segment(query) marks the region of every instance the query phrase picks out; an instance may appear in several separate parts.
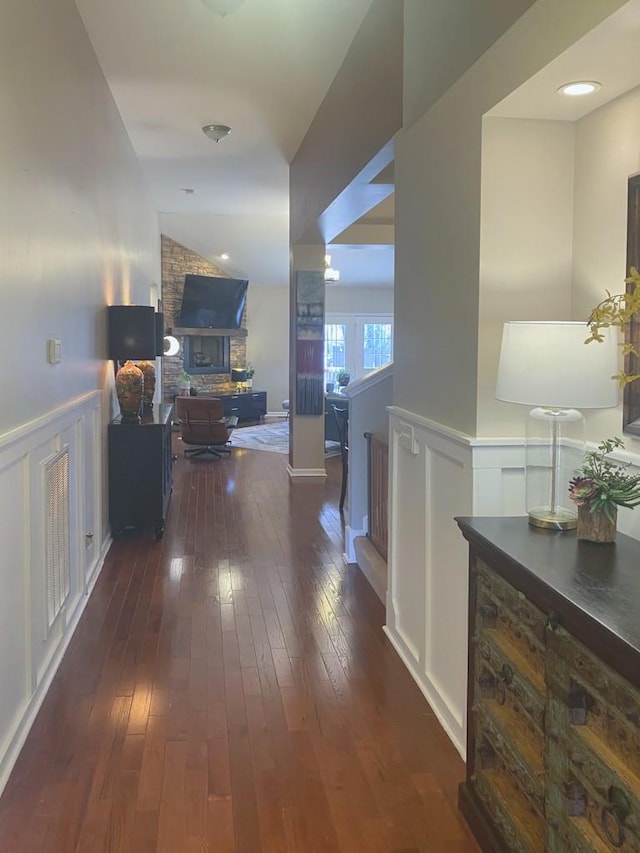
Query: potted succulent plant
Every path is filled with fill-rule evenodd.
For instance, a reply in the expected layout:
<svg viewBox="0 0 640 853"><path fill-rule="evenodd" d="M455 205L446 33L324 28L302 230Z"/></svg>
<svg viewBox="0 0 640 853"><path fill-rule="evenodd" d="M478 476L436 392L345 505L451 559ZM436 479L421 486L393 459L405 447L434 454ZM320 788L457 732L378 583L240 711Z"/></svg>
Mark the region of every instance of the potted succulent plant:
<svg viewBox="0 0 640 853"><path fill-rule="evenodd" d="M178 394L181 396L186 396L190 395L191 383L191 376L184 370L179 373L178 379Z"/></svg>
<svg viewBox="0 0 640 853"><path fill-rule="evenodd" d="M344 388L349 384L350 380L350 372L343 368L338 371L336 378L339 387Z"/></svg>
<svg viewBox="0 0 640 853"><path fill-rule="evenodd" d="M618 506L633 508L640 505L640 475L633 475L625 472L631 463L620 463L612 461L609 456L616 448L624 448L624 443L619 437L602 440L595 451L586 454L585 459L569 486L570 497L578 507L578 538L598 542L612 542L615 538Z"/></svg>

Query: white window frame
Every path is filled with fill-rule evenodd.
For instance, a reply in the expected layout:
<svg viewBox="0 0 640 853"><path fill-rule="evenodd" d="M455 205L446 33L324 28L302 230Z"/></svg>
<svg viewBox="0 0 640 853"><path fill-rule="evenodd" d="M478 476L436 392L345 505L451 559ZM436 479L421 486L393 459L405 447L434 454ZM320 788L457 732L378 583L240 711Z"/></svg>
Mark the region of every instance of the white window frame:
<svg viewBox="0 0 640 853"><path fill-rule="evenodd" d="M357 379L371 372L370 370L365 370L363 365L364 349L364 325L369 324L390 324L392 339L392 359L393 353L394 319L392 314L348 314L326 313L325 318L325 325L340 324L345 326L345 352L346 368L349 372L352 380Z"/></svg>

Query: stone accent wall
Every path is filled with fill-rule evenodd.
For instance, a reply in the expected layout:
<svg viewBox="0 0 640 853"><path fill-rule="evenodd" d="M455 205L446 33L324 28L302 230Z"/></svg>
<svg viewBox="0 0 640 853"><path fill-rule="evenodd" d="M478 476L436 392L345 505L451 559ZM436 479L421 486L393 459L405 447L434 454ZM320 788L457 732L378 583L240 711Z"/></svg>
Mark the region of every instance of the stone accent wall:
<svg viewBox="0 0 640 853"><path fill-rule="evenodd" d="M163 234L161 240L162 288L162 302L166 329L177 327L184 286L184 278L186 273L209 276L227 277L226 273L206 259ZM171 402L176 394L179 376L183 368L183 336L176 335L180 343L180 352L174 357L163 356L162 362L164 397L166 402ZM230 380L230 374L213 374L192 376L191 384L200 393L231 393L236 387ZM230 335L230 362L232 367L246 367L246 332L242 335ZM242 328L246 330L246 308L242 320Z"/></svg>

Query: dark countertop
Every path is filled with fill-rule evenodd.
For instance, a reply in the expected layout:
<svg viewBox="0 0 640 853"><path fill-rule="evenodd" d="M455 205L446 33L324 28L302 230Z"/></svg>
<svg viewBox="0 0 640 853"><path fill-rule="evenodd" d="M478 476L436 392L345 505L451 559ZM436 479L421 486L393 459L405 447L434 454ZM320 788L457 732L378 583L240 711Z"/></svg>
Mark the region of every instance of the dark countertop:
<svg viewBox="0 0 640 853"><path fill-rule="evenodd" d="M616 543L599 544L577 540L575 532L549 531L530 526L526 517L472 517L456 519L464 535L479 555L517 588L548 612L560 614L561 623L640 688L640 541L618 533ZM619 656L623 654L628 658L631 650L634 664L620 664Z"/></svg>

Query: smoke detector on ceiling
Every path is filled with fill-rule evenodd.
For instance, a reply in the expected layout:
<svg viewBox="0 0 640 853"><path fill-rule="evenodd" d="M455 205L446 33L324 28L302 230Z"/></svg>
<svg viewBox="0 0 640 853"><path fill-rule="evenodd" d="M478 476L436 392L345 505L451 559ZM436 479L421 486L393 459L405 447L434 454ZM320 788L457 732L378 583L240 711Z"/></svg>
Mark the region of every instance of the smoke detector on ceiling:
<svg viewBox="0 0 640 853"><path fill-rule="evenodd" d="M231 128L229 126L220 124L207 124L202 127L202 130L207 137L215 141L216 143L227 136L231 132Z"/></svg>

